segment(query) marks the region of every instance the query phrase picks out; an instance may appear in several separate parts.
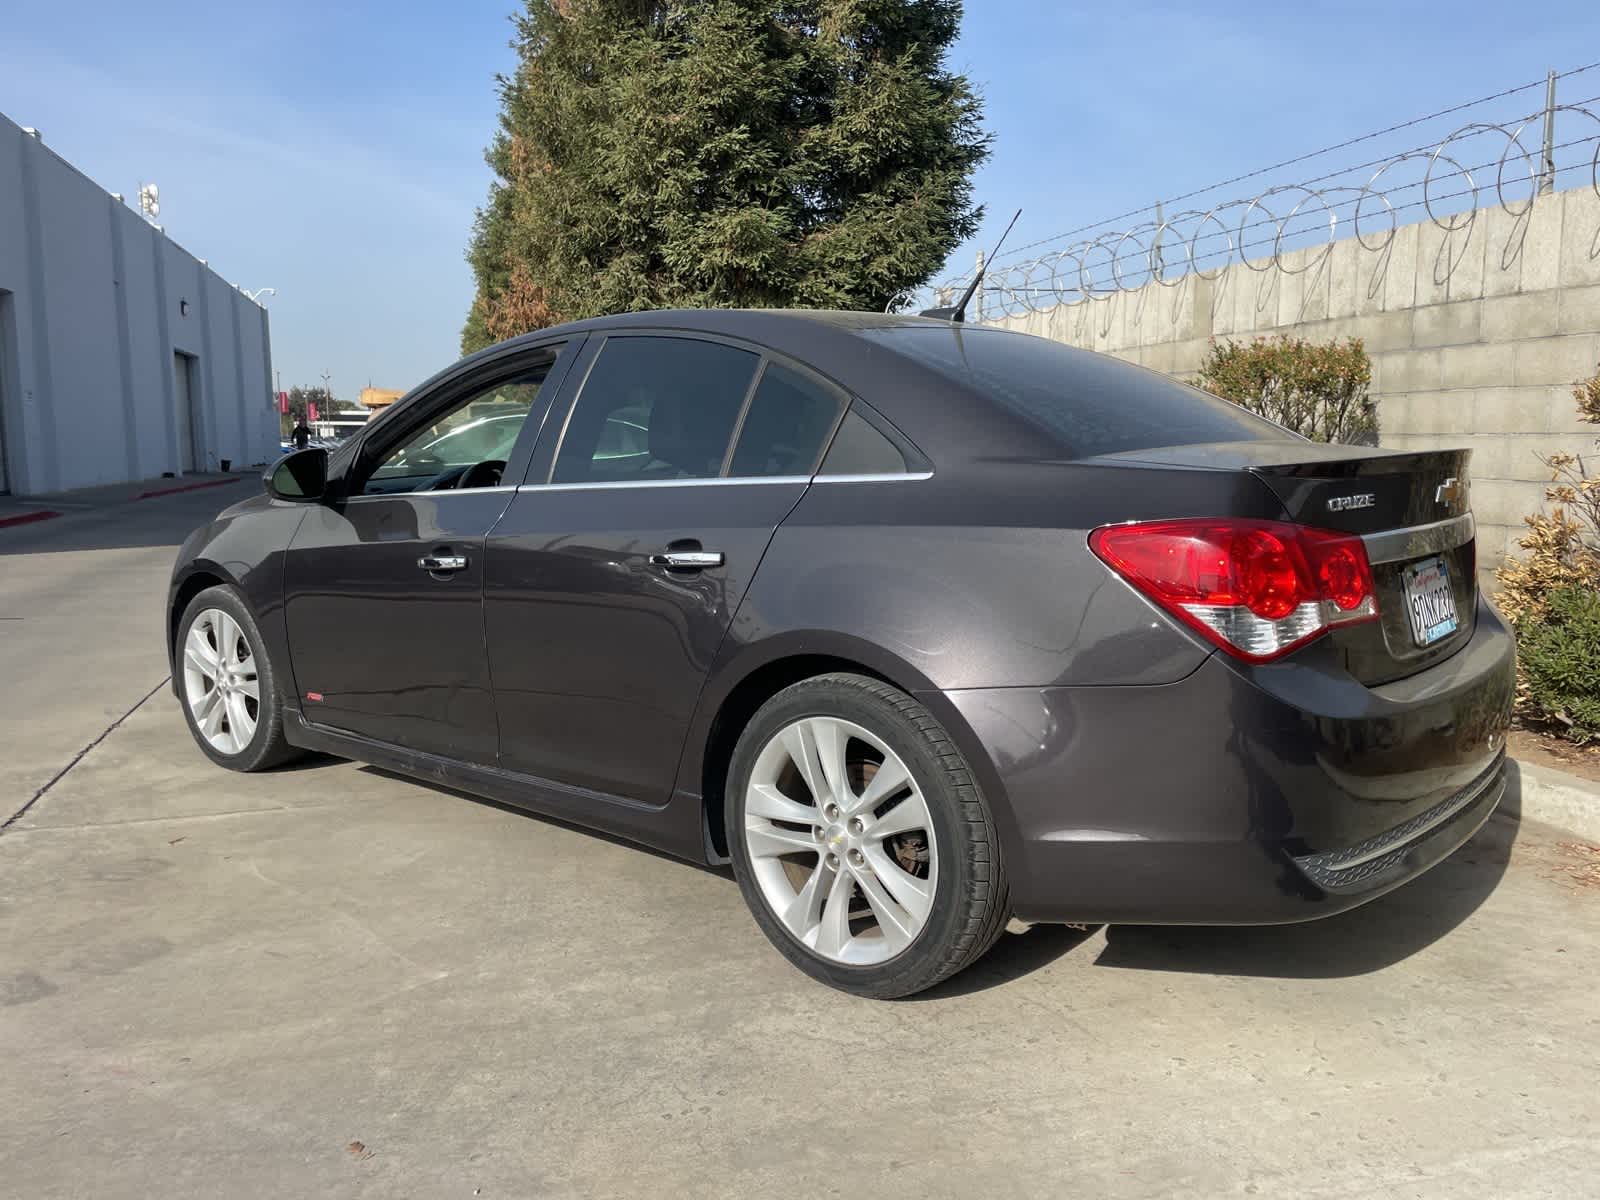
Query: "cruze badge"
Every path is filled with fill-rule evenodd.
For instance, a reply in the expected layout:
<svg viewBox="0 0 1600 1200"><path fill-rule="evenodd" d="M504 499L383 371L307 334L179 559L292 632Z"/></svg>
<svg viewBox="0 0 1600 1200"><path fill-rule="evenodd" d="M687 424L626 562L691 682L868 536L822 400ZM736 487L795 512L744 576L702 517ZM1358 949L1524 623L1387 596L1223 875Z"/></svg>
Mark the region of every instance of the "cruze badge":
<svg viewBox="0 0 1600 1200"><path fill-rule="evenodd" d="M1454 477L1449 477L1440 485L1436 489L1436 503L1454 503L1460 498L1461 488L1458 479Z"/></svg>
<svg viewBox="0 0 1600 1200"><path fill-rule="evenodd" d="M1375 503L1375 493L1364 493L1328 498L1327 505L1329 511L1338 512L1374 507Z"/></svg>

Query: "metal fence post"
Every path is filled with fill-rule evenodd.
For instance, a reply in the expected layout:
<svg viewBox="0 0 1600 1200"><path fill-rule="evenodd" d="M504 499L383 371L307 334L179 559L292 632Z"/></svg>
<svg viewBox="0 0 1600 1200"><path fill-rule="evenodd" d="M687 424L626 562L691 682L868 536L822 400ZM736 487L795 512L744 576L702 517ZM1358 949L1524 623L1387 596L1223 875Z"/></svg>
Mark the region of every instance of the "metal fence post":
<svg viewBox="0 0 1600 1200"><path fill-rule="evenodd" d="M984 319L984 285L982 281L985 268L985 253L980 249L976 256L976 266L977 276L980 281L974 297L974 315L976 323L982 323Z"/></svg>
<svg viewBox="0 0 1600 1200"><path fill-rule="evenodd" d="M1554 190L1556 170L1554 156L1555 141L1554 136L1556 83L1557 75L1553 69L1548 72L1543 133L1543 144L1542 161L1538 191L1540 195L1549 194Z"/></svg>
<svg viewBox="0 0 1600 1200"><path fill-rule="evenodd" d="M1160 279L1164 265L1161 247L1162 235L1164 231L1164 217L1163 202L1159 200L1155 203L1155 214L1156 228L1150 257L1153 277Z"/></svg>

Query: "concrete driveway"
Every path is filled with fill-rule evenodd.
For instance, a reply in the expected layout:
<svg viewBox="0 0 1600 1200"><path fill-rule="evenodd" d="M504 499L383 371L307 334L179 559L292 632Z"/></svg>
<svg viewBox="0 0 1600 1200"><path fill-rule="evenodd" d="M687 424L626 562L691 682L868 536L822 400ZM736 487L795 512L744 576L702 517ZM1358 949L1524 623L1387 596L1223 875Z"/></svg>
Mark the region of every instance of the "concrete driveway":
<svg viewBox="0 0 1600 1200"><path fill-rule="evenodd" d="M181 534L245 485L0 532L0 820L29 805L0 838L0 1192L21 1197L414 1196L1589 1196L1600 1144L1600 889L1593 858L1559 832L1518 822L1515 801L1454 858L1411 886L1351 914L1308 926L1256 930L1039 929L1007 936L986 963L914 1002L858 1002L810 983L764 944L730 879L566 827L353 765L325 760L254 778L217 771L193 747L169 691L159 639L166 570Z"/></svg>

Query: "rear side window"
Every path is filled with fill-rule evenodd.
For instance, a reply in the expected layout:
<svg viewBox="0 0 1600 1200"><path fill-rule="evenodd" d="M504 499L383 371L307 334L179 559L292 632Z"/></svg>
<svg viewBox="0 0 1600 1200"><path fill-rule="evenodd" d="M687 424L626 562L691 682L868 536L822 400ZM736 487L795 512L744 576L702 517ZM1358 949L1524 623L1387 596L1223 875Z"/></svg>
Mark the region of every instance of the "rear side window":
<svg viewBox="0 0 1600 1200"><path fill-rule="evenodd" d="M729 474L735 477L811 475L845 400L827 385L780 364L770 361L758 386L740 432Z"/></svg>
<svg viewBox="0 0 1600 1200"><path fill-rule="evenodd" d="M889 438L852 409L845 415L821 468L819 475L896 474L906 473L907 467L904 456Z"/></svg>
<svg viewBox="0 0 1600 1200"><path fill-rule="evenodd" d="M872 330L864 335L979 392L1042 429L1076 458L1157 447L1225 441L1280 441L1295 435L1221 398L1154 372L1042 338L992 329L924 326Z"/></svg>
<svg viewBox="0 0 1600 1200"><path fill-rule="evenodd" d="M756 354L718 343L671 337L613 337L606 342L587 377L567 425L555 465L553 483L616 482L715 477L719 474L759 360Z"/></svg>

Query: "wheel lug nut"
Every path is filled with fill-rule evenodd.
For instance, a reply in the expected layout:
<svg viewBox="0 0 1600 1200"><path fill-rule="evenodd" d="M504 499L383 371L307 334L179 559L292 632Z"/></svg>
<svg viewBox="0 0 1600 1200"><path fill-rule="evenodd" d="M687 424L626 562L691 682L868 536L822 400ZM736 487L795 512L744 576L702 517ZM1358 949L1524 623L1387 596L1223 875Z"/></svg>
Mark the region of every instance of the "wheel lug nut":
<svg viewBox="0 0 1600 1200"><path fill-rule="evenodd" d="M858 835L864 831L864 822L859 818L852 818L848 824L848 829L851 834Z"/></svg>
<svg viewBox="0 0 1600 1200"><path fill-rule="evenodd" d="M815 840L820 842L825 838L825 829L820 826L814 826L812 830L812 835Z"/></svg>
<svg viewBox="0 0 1600 1200"><path fill-rule="evenodd" d="M840 810L836 804L829 803L825 808L824 813L825 817L830 821L836 820L840 814Z"/></svg>
<svg viewBox="0 0 1600 1200"><path fill-rule="evenodd" d="M829 853L826 858L827 864L830 869L837 869L839 865L839 859L837 855Z"/></svg>

